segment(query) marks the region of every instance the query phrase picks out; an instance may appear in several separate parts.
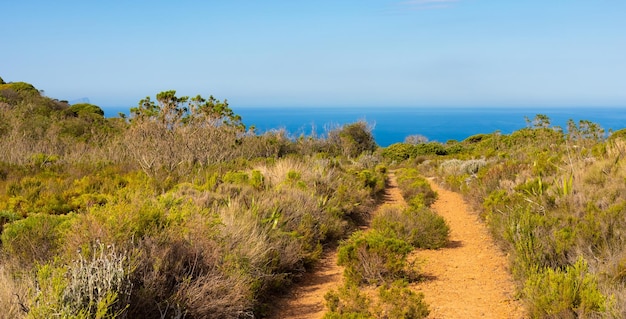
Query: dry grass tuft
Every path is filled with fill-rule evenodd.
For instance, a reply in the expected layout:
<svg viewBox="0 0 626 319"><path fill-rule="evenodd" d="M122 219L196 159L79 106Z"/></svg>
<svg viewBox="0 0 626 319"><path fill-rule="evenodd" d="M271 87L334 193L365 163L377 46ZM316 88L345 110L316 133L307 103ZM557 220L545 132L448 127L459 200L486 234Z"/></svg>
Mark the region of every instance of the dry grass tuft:
<svg viewBox="0 0 626 319"><path fill-rule="evenodd" d="M23 311L25 306L23 298L26 296L27 288L18 282L9 272L6 266L0 263L0 319L16 319L25 317L26 313Z"/></svg>

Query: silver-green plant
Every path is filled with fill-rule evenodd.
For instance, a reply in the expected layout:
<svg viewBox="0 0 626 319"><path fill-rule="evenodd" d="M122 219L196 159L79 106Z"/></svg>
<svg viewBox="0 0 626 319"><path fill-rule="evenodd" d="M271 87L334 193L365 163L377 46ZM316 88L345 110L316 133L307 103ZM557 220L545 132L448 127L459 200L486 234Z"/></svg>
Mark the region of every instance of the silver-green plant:
<svg viewBox="0 0 626 319"><path fill-rule="evenodd" d="M110 317L121 318L125 317L125 311L128 306L132 285L129 279L130 269L125 252L118 252L114 246L106 246L102 244L94 245L90 259L81 254L67 269L67 285L63 292L62 301L64 305L73 311L86 313L97 316L106 315Z"/></svg>

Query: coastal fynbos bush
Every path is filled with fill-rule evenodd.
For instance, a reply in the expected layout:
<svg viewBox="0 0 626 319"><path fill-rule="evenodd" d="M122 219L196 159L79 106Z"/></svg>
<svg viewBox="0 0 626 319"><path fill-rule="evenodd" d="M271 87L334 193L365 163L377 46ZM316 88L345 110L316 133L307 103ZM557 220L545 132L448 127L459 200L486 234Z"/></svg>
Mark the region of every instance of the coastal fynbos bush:
<svg viewBox="0 0 626 319"><path fill-rule="evenodd" d="M326 305L329 311L325 314L324 319L384 318L395 319L416 319L425 318L429 315L428 305L424 302L422 293L417 293L410 289L407 282L403 280L397 280L393 282L384 284L378 288L376 296L366 294L357 286L348 282L336 291L332 290L325 294Z"/></svg>
<svg viewBox="0 0 626 319"><path fill-rule="evenodd" d="M254 280L250 276L243 273L238 273L229 274L214 272L203 275L192 281L183 281L175 298L180 302L180 306L170 305L165 305L171 309L161 309L161 317L165 316L169 312L173 314L178 312L189 316L192 318L254 318L254 313L252 310L254 297L252 289L254 285ZM180 318L187 317L182 314Z"/></svg>
<svg viewBox="0 0 626 319"><path fill-rule="evenodd" d="M390 145L382 150L381 155L385 158L391 161L400 162L408 159L412 157L413 153L414 145L406 143L397 143Z"/></svg>
<svg viewBox="0 0 626 319"><path fill-rule="evenodd" d="M597 277L589 272L587 263L581 258L575 264L562 269L554 270L550 268L539 269L528 277L524 289L524 294L528 301L529 309L533 317L542 318L546 317L555 318L588 318L599 317L607 308L607 298L598 290Z"/></svg>
<svg viewBox="0 0 626 319"><path fill-rule="evenodd" d="M75 215L58 215L36 214L28 217L5 225L0 238L2 243L3 250L10 255L13 260L24 266L30 266L37 262L45 262L51 259L59 250L62 246L62 240L63 234L69 227L71 220L75 218Z"/></svg>
<svg viewBox="0 0 626 319"><path fill-rule="evenodd" d="M347 283L336 291L332 290L325 294L326 307L330 310L322 317L325 319L371 319L375 318L370 310L371 300L367 295L361 292L358 285Z"/></svg>
<svg viewBox="0 0 626 319"><path fill-rule="evenodd" d="M373 220L371 227L388 237L401 239L409 243L416 248L431 249L438 249L443 247L447 244L450 230L444 219L440 216L426 208L409 208L403 210L397 207L390 206L380 210Z"/></svg>
<svg viewBox="0 0 626 319"><path fill-rule="evenodd" d="M340 152L343 155L350 158L355 158L364 153L373 152L377 146L372 133L372 128L366 121L359 121L357 122L343 125L343 126L330 131L328 134L328 139L332 145L334 145Z"/></svg>
<svg viewBox="0 0 626 319"><path fill-rule="evenodd" d="M476 174L480 168L486 166L487 162L483 159L462 160L456 159L451 159L445 161L441 163L440 167L444 174L449 175L461 175L465 174L470 175Z"/></svg>
<svg viewBox="0 0 626 319"><path fill-rule="evenodd" d="M107 246L100 244L93 248L91 259L81 255L68 267L67 284L63 293L63 303L73 311L78 312L85 312L90 316L100 315L102 317L125 317L124 315L130 299L132 287L129 277L132 270L130 263L125 253L117 251L114 246Z"/></svg>
<svg viewBox="0 0 626 319"><path fill-rule="evenodd" d="M418 207L429 207L437 198L437 194L430 186L428 182L420 173L417 169L411 168L397 170L397 182L403 196L408 203Z"/></svg>
<svg viewBox="0 0 626 319"><path fill-rule="evenodd" d="M377 318L402 319L417 319L426 318L430 312L427 304L423 301L424 295L421 293L417 293L410 289L407 282L403 280L397 280L390 284L385 284L378 289L378 293L379 299L377 304L375 313Z"/></svg>
<svg viewBox="0 0 626 319"><path fill-rule="evenodd" d="M24 307L27 313L27 318L125 318L128 299L131 287L124 259L115 253L101 251L99 255L87 260L83 259L76 261L73 265L66 268L49 263L37 267L37 276L29 303Z"/></svg>
<svg viewBox="0 0 626 319"><path fill-rule="evenodd" d="M407 263L406 258L408 254L413 248L410 244L403 240L395 238L390 238L375 230L367 232L356 232L346 241L342 243L339 249L338 264L345 267L344 275L347 281L355 284L368 283L372 284L392 281L396 279L406 271Z"/></svg>

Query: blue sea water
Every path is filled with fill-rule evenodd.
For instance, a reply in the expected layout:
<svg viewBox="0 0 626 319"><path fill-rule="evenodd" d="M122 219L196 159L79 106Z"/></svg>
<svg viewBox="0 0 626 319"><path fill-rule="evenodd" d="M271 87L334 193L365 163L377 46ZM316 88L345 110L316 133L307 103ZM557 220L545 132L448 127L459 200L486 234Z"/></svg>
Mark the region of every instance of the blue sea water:
<svg viewBox="0 0 626 319"><path fill-rule="evenodd" d="M291 108L281 107L269 108L251 107L241 108L233 107L234 112L242 116L244 123L248 126L254 125L259 133L274 129L286 129L292 136L309 135L314 132L318 135L325 134L330 128L364 119L373 127L373 133L378 144L384 147L404 140L406 136L418 134L426 137L431 141L445 142L449 140L462 140L472 135L497 131L507 134L527 126L525 118L533 119L536 114L546 114L550 119L552 124L565 128L568 120L573 119L577 124L579 120L588 120L598 124L607 131L626 128L626 108L596 108L584 107L562 108L461 108L429 107L410 108L406 107L386 108L356 108L352 107L334 108ZM118 112L128 112L120 108L103 108L106 116L117 116Z"/></svg>

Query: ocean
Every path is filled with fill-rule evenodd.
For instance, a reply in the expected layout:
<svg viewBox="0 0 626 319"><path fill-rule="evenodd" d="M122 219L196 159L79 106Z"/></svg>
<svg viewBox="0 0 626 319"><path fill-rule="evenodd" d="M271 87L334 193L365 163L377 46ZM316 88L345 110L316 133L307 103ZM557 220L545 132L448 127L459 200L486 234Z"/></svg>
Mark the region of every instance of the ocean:
<svg viewBox="0 0 626 319"><path fill-rule="evenodd" d="M552 124L566 129L568 119L573 119L577 124L579 120L588 120L598 124L607 131L626 128L626 108L597 108L583 107L561 108L468 108L424 107L366 108L344 107L333 108L327 107L319 108L275 107L271 108L249 107L240 108L231 106L236 114L241 115L245 126L254 125L259 133L274 129L285 129L293 137L315 133L320 136L333 127L362 120L370 124L377 144L383 147L402 141L409 135L423 135L430 141L445 142L449 140L460 141L475 134L499 131L505 135L527 126L525 118L533 119L536 114L546 114L550 119ZM126 113L129 109L102 107L107 117L117 116L120 111Z"/></svg>

